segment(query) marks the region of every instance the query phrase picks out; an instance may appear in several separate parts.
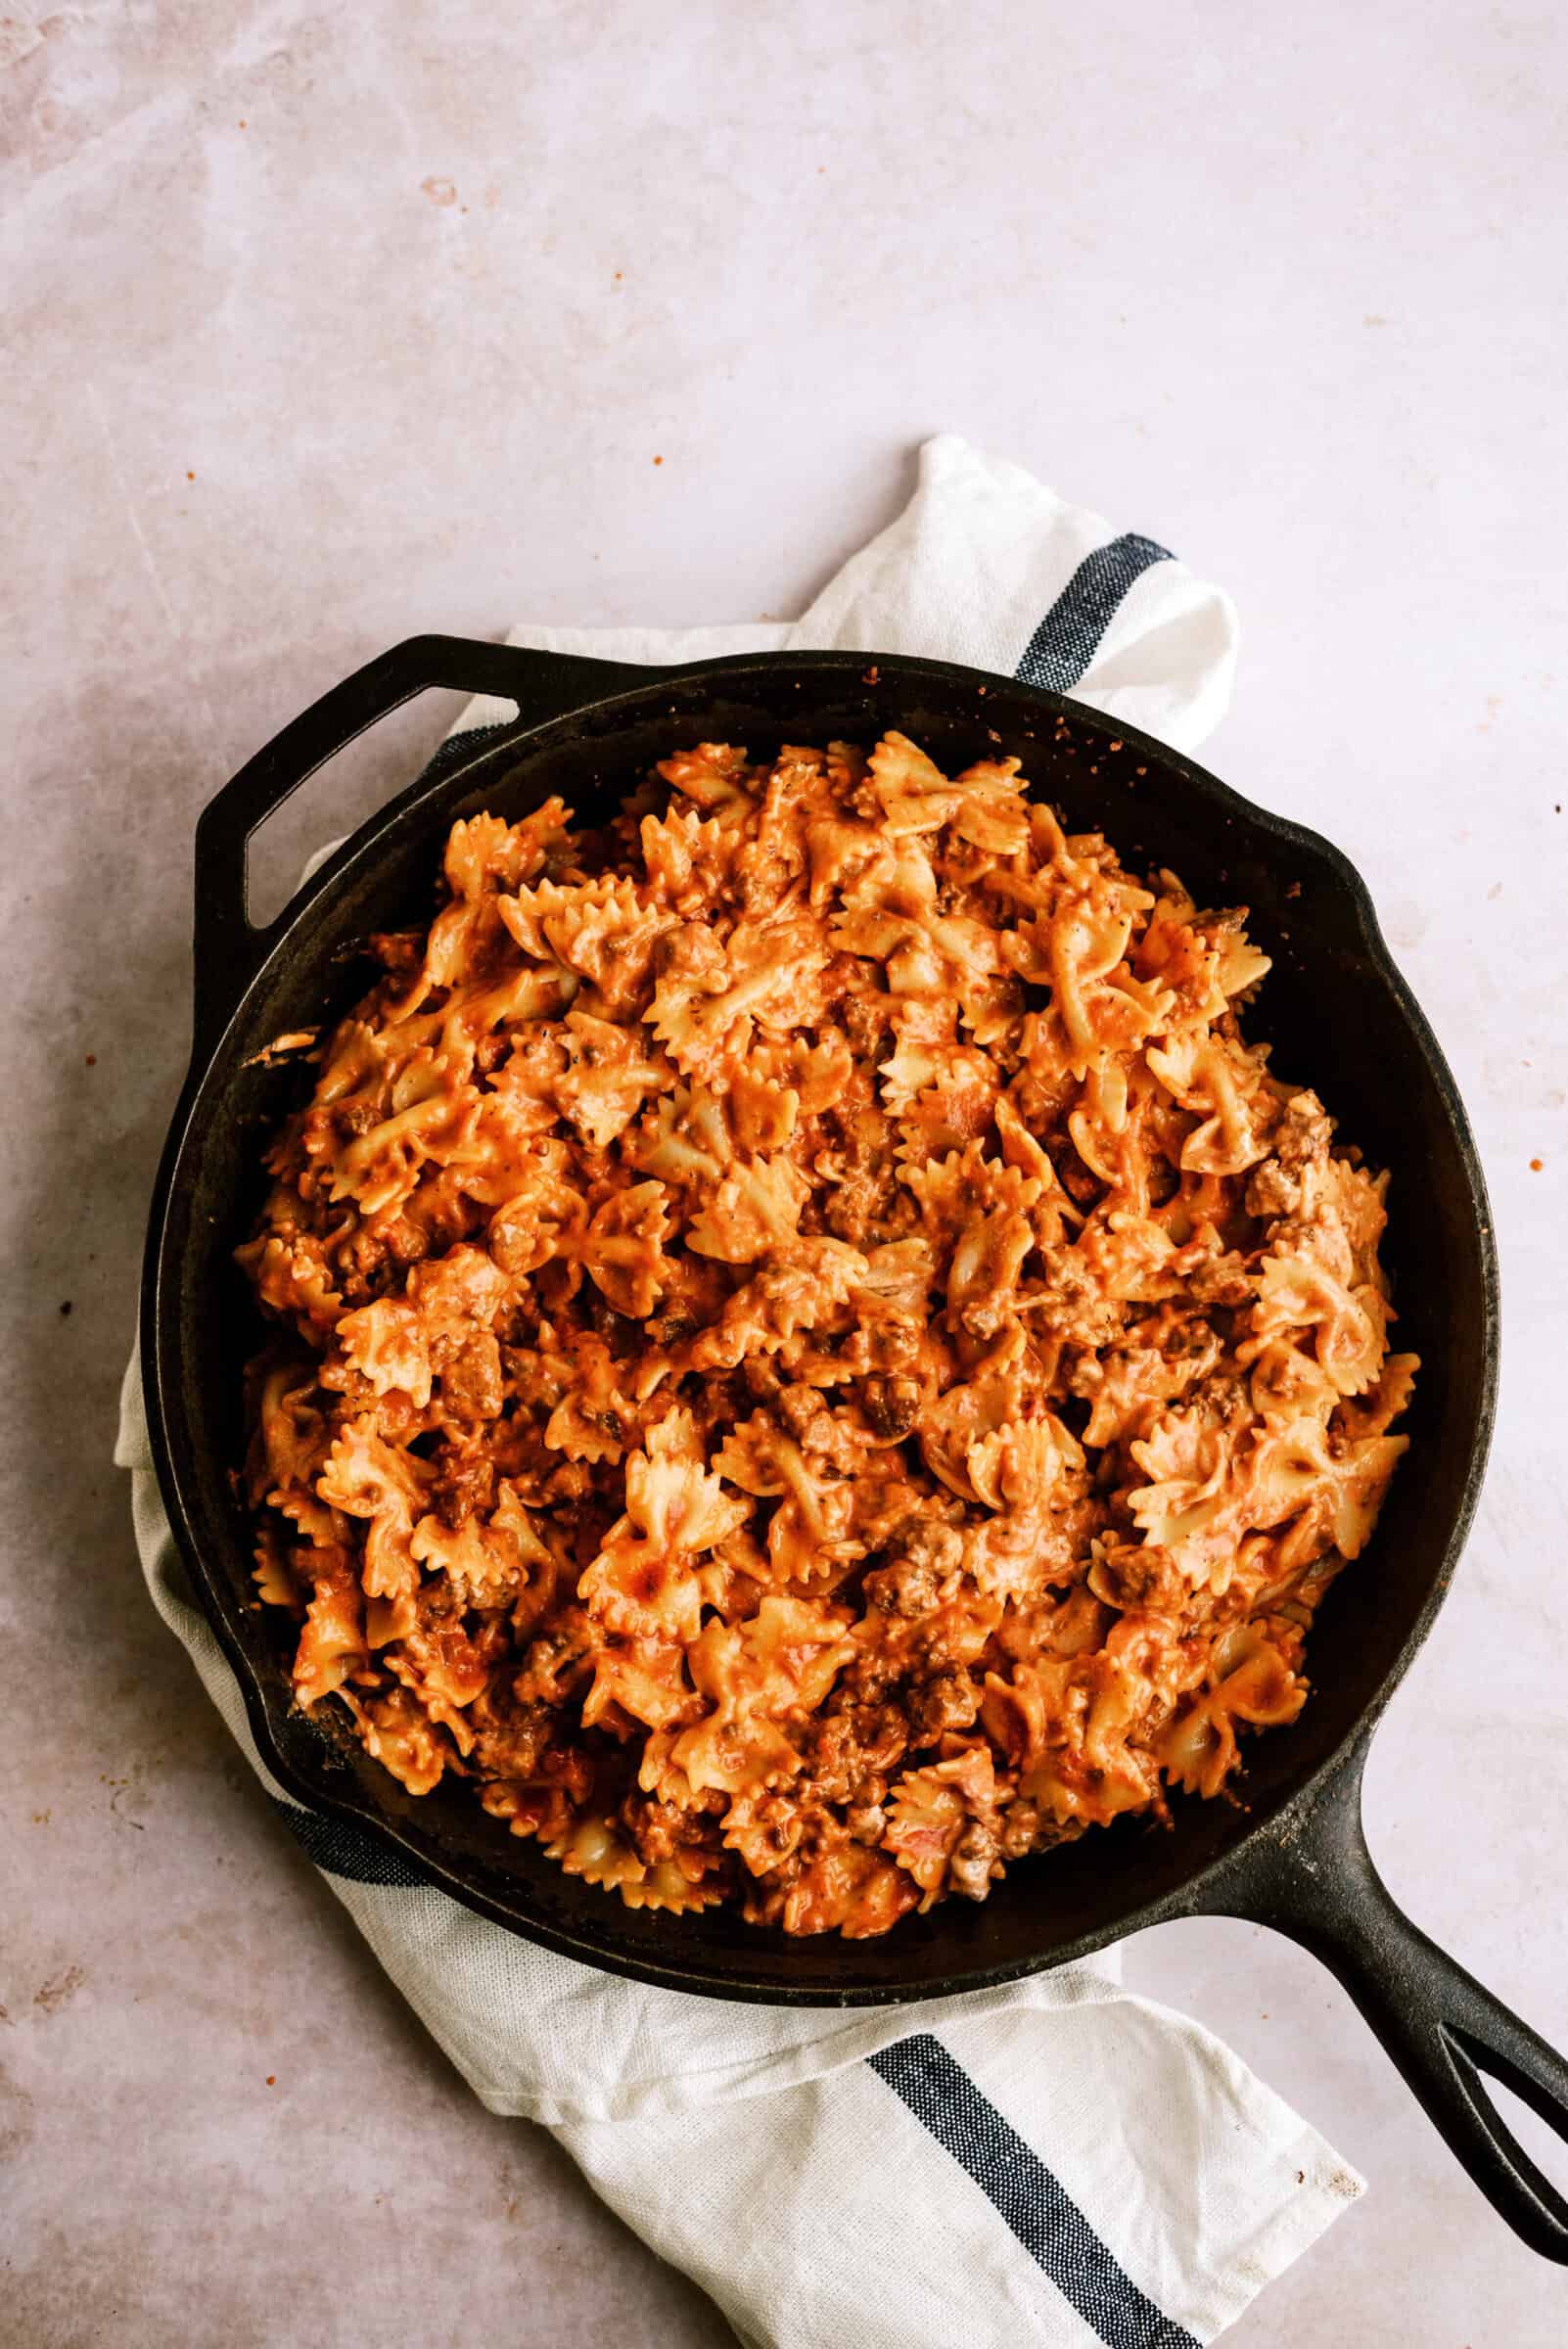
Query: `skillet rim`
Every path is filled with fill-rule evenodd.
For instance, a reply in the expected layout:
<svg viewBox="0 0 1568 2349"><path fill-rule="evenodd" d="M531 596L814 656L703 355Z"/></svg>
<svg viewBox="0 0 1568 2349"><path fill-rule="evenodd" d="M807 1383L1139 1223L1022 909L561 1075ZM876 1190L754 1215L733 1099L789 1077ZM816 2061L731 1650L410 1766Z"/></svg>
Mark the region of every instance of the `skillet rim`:
<svg viewBox="0 0 1568 2349"><path fill-rule="evenodd" d="M1428 1635L1451 1586L1479 1499L1495 1420L1500 1326L1498 1250L1480 1156L1454 1079L1428 1019L1386 944L1366 881L1347 854L1316 830L1250 801L1183 752L1073 697L956 663L857 651L743 654L634 672L631 665L583 659L584 685L613 674L639 680L537 717L484 731L471 758L424 770L348 836L265 928L254 930L252 967L219 1020L198 1021L190 1068L173 1112L152 1195L141 1289L142 1376L153 1457L165 1510L195 1596L238 1680L252 1734L268 1773L306 1809L341 1819L394 1852L424 1881L525 1939L602 1971L712 1998L787 2005L875 2007L993 1987L1079 1960L1130 1934L1172 1917L1235 1909L1242 1879L1308 1828L1318 1808L1346 1790L1352 1800L1372 1731ZM548 743L584 720L640 716L671 685L739 683L748 673L793 671L803 686L812 678L860 683L871 664L883 684L921 677L985 695L1023 697L1043 714L1134 748L1169 780L1196 795L1206 821L1219 818L1314 864L1352 909L1361 951L1386 988L1434 1084L1465 1184L1483 1306L1480 1388L1463 1478L1439 1562L1383 1677L1336 1744L1266 1814L1251 1819L1231 1845L1112 1923L1091 1927L1046 1952L913 1980L818 1985L753 1978L741 1953L704 1949L681 1954L672 1930L670 1959L601 1950L590 1928L580 1934L517 1914L363 1796L300 1768L274 1727L275 1693L262 1681L240 1638L235 1600L208 1566L188 1516L170 1424L194 1436L175 1366L177 1289L167 1263L173 1186L200 1104L252 999L321 898L414 810L460 795L478 769ZM783 1939L756 1928L759 1953ZM812 1944L786 1945L804 1967ZM526 666L529 648L507 648ZM614 725L597 737L610 748Z"/></svg>

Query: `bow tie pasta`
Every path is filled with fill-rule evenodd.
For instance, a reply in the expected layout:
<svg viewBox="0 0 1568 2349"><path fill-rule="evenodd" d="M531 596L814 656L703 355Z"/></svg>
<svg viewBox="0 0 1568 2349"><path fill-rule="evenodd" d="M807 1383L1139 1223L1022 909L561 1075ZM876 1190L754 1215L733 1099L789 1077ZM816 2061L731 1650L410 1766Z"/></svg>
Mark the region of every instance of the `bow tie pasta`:
<svg viewBox="0 0 1568 2349"><path fill-rule="evenodd" d="M1293 1721L1306 1698L1305 1635L1330 1579L1365 1545L1405 1438L1393 1432L1418 1365L1390 1350L1383 1180L1343 1148L1316 1095L1279 1080L1238 1017L1268 969L1235 910L1200 910L1173 875L1130 876L1100 834L1069 835L1006 759L948 775L896 733L874 747L787 748L763 764L721 745L676 753L602 830L577 830L558 800L512 825L484 814L453 827L431 929L371 942L383 975L323 1051L313 1094L271 1145L272 1196L240 1258L275 1334L249 1376L258 1597L292 1621L299 1704L345 1708L370 1754L416 1795L450 1777L570 1870L636 1905L679 1911L728 1900L762 1926L871 1935L950 1894L980 1901L1010 1862L1130 1813L1168 1819L1171 1790L1220 1794L1254 1731Z"/></svg>

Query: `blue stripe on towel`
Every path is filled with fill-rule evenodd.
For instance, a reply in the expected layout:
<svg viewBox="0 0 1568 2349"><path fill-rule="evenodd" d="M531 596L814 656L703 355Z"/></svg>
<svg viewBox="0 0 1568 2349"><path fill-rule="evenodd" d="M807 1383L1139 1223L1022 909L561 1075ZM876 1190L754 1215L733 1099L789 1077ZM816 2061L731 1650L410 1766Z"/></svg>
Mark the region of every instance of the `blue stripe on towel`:
<svg viewBox="0 0 1568 2349"><path fill-rule="evenodd" d="M506 719L474 726L451 734L444 738L418 776L420 784L432 783L465 764L497 742L517 724L517 719Z"/></svg>
<svg viewBox="0 0 1568 2349"><path fill-rule="evenodd" d="M1065 2298L1110 2349L1198 2349L1193 2336L1164 2316L1130 2280L1049 2169L990 2101L936 2037L924 2032L879 2050L867 2061L951 2157L978 2183L1015 2236Z"/></svg>
<svg viewBox="0 0 1568 2349"><path fill-rule="evenodd" d="M352 1882L390 1888L410 1889L423 1887L429 1880L386 1843L351 1822L329 1814L315 1812L273 1797L273 1806L301 1849L317 1868Z"/></svg>
<svg viewBox="0 0 1568 2349"><path fill-rule="evenodd" d="M1036 630L1014 672L1020 682L1066 693L1082 678L1122 600L1142 573L1158 563L1176 558L1148 537L1130 533L1115 538L1084 560Z"/></svg>

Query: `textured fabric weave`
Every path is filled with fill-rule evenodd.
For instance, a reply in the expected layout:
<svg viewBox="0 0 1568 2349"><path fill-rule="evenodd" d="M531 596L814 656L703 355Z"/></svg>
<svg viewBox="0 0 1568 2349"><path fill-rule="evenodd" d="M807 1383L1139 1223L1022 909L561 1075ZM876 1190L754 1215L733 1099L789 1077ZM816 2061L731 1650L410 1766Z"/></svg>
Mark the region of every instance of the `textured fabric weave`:
<svg viewBox="0 0 1568 2349"><path fill-rule="evenodd" d="M630 1984L532 1947L424 1885L407 1863L364 1832L302 1810L271 1779L254 1746L233 1674L189 1593L153 1475L136 1359L125 1380L116 1461L131 1472L135 1539L151 1593L275 1805L415 2010L489 2109L551 2127L601 2195L662 2254L694 2276L755 2349L984 2349L1015 2342L1165 2349L1210 2340L1362 2189L1329 2147L1208 2032L1121 1989L1116 1955L997 1990L867 2013L741 2006ZM922 450L918 489L905 512L842 570L797 623L668 631L517 627L512 642L630 661L674 663L760 649L849 649L952 659L1071 693L1181 748L1195 748L1227 706L1237 639L1231 604L1155 542L1069 505L1021 470L944 436ZM496 722L511 713L483 699L468 707L456 732Z"/></svg>

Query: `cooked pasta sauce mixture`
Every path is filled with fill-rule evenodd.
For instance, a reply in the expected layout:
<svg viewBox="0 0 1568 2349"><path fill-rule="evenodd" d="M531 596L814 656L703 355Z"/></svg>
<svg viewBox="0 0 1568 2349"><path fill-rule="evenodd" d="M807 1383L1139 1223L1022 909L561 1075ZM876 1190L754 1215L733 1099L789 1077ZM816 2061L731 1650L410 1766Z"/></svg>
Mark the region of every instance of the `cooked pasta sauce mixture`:
<svg viewBox="0 0 1568 2349"><path fill-rule="evenodd" d="M369 1753L416 1796L458 1777L498 1820L629 1905L682 1911L730 1900L760 1926L869 1936L950 1894L981 1901L1011 1862L1131 1813L1166 1819L1170 1790L1220 1795L1251 1731L1293 1721L1305 1699L1304 1634L1329 1580L1363 1548L1405 1438L1392 1433L1417 1363L1387 1351L1383 1181L1341 1146L1316 1095L1276 1078L1237 1018L1268 967L1234 910L1199 910L1172 873L1132 878L1100 834L1070 835L1007 759L949 777L899 733L873 748L787 749L765 765L718 745L672 756L604 830L579 829L557 800L512 825L484 814L453 828L431 929L373 941L383 976L323 1050L313 1095L271 1148L272 1195L241 1260L278 1332L250 1374L258 1594L295 1620L298 1703L345 1708Z"/></svg>

